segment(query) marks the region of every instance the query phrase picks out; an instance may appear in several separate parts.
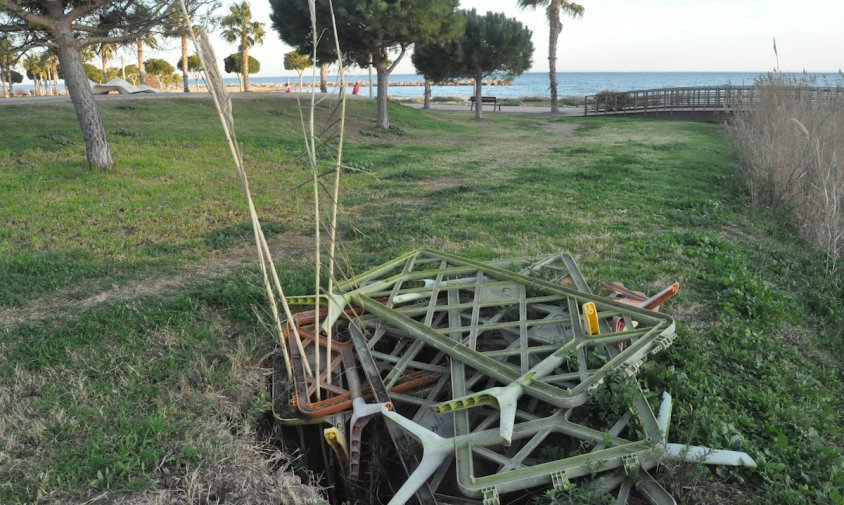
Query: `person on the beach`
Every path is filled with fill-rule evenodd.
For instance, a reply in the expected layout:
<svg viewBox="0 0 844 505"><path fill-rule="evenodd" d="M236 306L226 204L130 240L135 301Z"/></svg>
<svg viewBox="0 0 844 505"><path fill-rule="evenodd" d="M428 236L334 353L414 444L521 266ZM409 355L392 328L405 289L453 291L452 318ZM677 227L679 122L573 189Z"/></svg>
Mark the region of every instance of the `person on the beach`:
<svg viewBox="0 0 844 505"><path fill-rule="evenodd" d="M359 95L360 93L360 86L359 82L355 82L353 88L353 95Z"/></svg>

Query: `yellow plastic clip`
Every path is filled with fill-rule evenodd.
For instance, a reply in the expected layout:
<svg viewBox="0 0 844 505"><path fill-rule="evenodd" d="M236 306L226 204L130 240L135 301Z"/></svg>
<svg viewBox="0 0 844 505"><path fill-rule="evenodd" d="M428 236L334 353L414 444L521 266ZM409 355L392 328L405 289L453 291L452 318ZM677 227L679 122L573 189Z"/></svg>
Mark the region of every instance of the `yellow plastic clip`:
<svg viewBox="0 0 844 505"><path fill-rule="evenodd" d="M587 332L590 336L599 335L600 333L598 318L598 312L594 302L585 302L582 307L583 314L586 322L586 328Z"/></svg>
<svg viewBox="0 0 844 505"><path fill-rule="evenodd" d="M345 435L341 431L334 427L324 429L324 437L327 443L334 452L341 463L341 467L345 469L348 468L349 462L349 454L348 445L345 439Z"/></svg>

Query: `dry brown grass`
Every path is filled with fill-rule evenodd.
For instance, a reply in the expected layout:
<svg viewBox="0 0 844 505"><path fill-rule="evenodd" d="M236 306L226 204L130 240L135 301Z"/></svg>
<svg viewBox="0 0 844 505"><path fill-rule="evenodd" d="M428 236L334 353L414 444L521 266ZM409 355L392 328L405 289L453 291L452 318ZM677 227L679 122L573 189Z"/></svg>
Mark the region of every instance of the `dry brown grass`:
<svg viewBox="0 0 844 505"><path fill-rule="evenodd" d="M111 503L122 505L197 505L231 503L250 505L262 505L267 504L290 505L325 503L317 488L305 484L291 470L288 465L280 465L282 458L280 453L268 454L259 447L240 443L236 458L225 465L198 468L179 476L163 476L160 488L136 494L120 497Z"/></svg>
<svg viewBox="0 0 844 505"><path fill-rule="evenodd" d="M748 497L742 486L724 479L713 478L712 472L702 465L687 463L669 464L661 466L659 480L679 503L715 505L733 505L739 503L748 503Z"/></svg>
<svg viewBox="0 0 844 505"><path fill-rule="evenodd" d="M800 235L821 249L826 254L826 267L829 272L834 272L844 251L844 173L840 159L844 154L844 89L840 86L824 89L808 78L796 79L776 74L770 74L758 82L747 111L737 115L730 128L737 145L743 168L743 175L754 203L766 207L773 208L788 216Z"/></svg>
<svg viewBox="0 0 844 505"><path fill-rule="evenodd" d="M247 505L307 505L325 503L318 488L303 482L283 460L287 457L278 452L270 453L256 445L247 444L227 433L224 426L218 433L223 441L234 446L236 456L231 460L212 467L204 466L176 474L163 473L154 489L127 495L105 491L82 499L58 490L41 498L41 504L63 504L74 503L82 505L104 504L127 505L213 505L227 503Z"/></svg>

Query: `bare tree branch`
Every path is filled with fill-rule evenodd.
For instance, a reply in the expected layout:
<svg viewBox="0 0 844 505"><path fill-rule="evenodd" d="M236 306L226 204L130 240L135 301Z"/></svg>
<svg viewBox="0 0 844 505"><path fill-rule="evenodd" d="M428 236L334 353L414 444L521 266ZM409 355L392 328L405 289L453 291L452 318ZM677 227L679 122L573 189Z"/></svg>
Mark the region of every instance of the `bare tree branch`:
<svg viewBox="0 0 844 505"><path fill-rule="evenodd" d="M392 73L405 54L409 44L401 44L401 48L399 56L394 60L390 66L387 71L388 73Z"/></svg>
<svg viewBox="0 0 844 505"><path fill-rule="evenodd" d="M26 29L26 24L2 24L0 27L0 32L7 33L11 33L20 32Z"/></svg>
<svg viewBox="0 0 844 505"><path fill-rule="evenodd" d="M99 36L87 37L83 39L80 39L81 45L87 46L97 44L105 44L120 43L135 40L147 32L133 32L117 36Z"/></svg>

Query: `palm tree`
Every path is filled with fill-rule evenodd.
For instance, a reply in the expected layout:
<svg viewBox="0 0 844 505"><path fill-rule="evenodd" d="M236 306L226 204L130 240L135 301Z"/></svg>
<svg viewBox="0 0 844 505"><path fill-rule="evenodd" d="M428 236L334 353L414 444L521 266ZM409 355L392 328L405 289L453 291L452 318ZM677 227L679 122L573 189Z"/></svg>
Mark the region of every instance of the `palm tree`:
<svg viewBox="0 0 844 505"><path fill-rule="evenodd" d="M139 84L145 84L144 48L144 44L148 46L152 49L156 49L158 45L158 42L154 35L148 33L145 35L136 39L139 75Z"/></svg>
<svg viewBox="0 0 844 505"><path fill-rule="evenodd" d="M52 72L52 63L50 60L50 53L49 49L39 54L40 63L43 74L44 95L51 95L55 94L51 88L52 81L53 77Z"/></svg>
<svg viewBox="0 0 844 505"><path fill-rule="evenodd" d="M38 96L42 95L41 78L43 74L40 55L30 53L23 59L22 66L26 73L27 77L33 81L33 94Z"/></svg>
<svg viewBox="0 0 844 505"><path fill-rule="evenodd" d="M189 87L188 72L188 35L189 37L188 25L182 13L181 9L175 9L172 13L170 19L171 26L169 30L165 31L164 35L167 37L175 37L180 39L181 45L181 58L177 66L182 72L183 91L186 93L190 91Z"/></svg>
<svg viewBox="0 0 844 505"><path fill-rule="evenodd" d="M97 52L101 58L103 78L104 83L108 81L108 63L114 56L116 52L116 45L103 43L98 45Z"/></svg>
<svg viewBox="0 0 844 505"><path fill-rule="evenodd" d="M188 40L190 35L188 23L180 9L175 9L170 19L172 27L163 34L168 37L176 37L180 38L181 46L181 60L178 66L182 73L183 90L185 93L190 92L189 83L189 77L190 65L188 51ZM192 26L196 28L202 27L209 31L220 21L212 14L219 6L218 2L214 1L209 3L199 2L187 2L186 5Z"/></svg>
<svg viewBox="0 0 844 505"><path fill-rule="evenodd" d="M579 18L583 16L584 8L582 5L566 0L518 0L518 3L521 8L529 8L546 7L549 24L549 49L548 53L551 100L551 113L559 113L559 108L557 91L556 68L556 56L558 37L562 30L561 11L573 18Z"/></svg>
<svg viewBox="0 0 844 505"><path fill-rule="evenodd" d="M180 34L181 46L181 65L183 85L183 90L185 93L190 92L188 73L189 68L188 57L188 29L184 28Z"/></svg>
<svg viewBox="0 0 844 505"><path fill-rule="evenodd" d="M53 49L47 49L39 55L42 67L46 75L44 82L45 94L52 95L59 95L58 86L58 57Z"/></svg>
<svg viewBox="0 0 844 505"><path fill-rule="evenodd" d="M2 82L2 97L14 96L13 88L16 72L14 68L26 52L15 48L10 40L7 36L0 35L0 82Z"/></svg>
<svg viewBox="0 0 844 505"><path fill-rule="evenodd" d="M249 2L245 0L239 4L234 4L230 6L230 13L221 19L221 26L224 28L222 34L225 40L230 43L240 40L240 46L242 66L243 86L244 91L249 91L248 69L249 65L248 51L250 47L262 44L265 36L264 23L257 22L253 22Z"/></svg>
<svg viewBox="0 0 844 505"><path fill-rule="evenodd" d="M95 53L94 48L93 50L91 46L87 45L80 49L81 57L84 63L86 63L95 58Z"/></svg>

